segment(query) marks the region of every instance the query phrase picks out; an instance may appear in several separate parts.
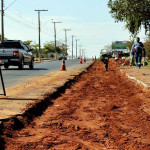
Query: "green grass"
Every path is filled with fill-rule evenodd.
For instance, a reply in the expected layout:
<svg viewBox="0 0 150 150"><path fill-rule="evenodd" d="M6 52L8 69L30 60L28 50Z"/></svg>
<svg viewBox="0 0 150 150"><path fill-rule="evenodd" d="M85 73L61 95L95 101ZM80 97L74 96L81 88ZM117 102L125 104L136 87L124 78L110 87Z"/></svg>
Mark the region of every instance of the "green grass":
<svg viewBox="0 0 150 150"><path fill-rule="evenodd" d="M150 61L147 61L148 65L146 65L150 67Z"/></svg>

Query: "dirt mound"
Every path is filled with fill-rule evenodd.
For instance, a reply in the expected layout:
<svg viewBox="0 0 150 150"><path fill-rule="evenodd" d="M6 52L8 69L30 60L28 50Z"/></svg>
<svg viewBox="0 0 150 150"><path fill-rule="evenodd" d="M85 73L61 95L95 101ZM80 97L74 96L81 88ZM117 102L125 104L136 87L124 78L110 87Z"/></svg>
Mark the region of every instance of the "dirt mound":
<svg viewBox="0 0 150 150"><path fill-rule="evenodd" d="M87 72L77 79L77 82L73 84L71 88L66 90L66 92L60 97L52 101L53 105L47 108L40 117L35 117L31 123L20 131L14 131L11 137L4 134L6 150L22 150L26 149L31 150L35 149L40 150L48 149L57 150L63 149L72 150L82 149L87 150L105 150L109 149L116 150L150 150L150 115L144 111L142 107L144 101L149 99L149 93L144 92L139 86L135 85L123 75L122 75L118 69L119 64L112 60L109 61L109 71L104 71L104 65L100 62L96 62Z"/></svg>
<svg viewBox="0 0 150 150"><path fill-rule="evenodd" d="M119 65L126 66L130 66L130 62L129 61L124 59L121 59L116 61Z"/></svg>

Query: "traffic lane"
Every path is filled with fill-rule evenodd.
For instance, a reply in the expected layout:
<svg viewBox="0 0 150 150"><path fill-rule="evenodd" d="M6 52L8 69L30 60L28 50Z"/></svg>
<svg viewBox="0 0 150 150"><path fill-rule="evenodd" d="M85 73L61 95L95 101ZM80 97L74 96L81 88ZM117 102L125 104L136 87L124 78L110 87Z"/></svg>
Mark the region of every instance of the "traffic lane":
<svg viewBox="0 0 150 150"><path fill-rule="evenodd" d="M32 77L35 77L42 76L48 73L58 70L60 70L62 63L63 62L59 60L57 61L46 62L36 63L34 65L34 69L32 70L29 69L29 66L25 65L23 70L19 70L18 67L14 66L10 66L9 69L4 69L2 66L2 72L4 80L4 81L6 88L12 86L16 85L24 81L26 81L32 79ZM66 60L65 62L66 64L66 68L69 67L73 66L78 64L79 60L77 59L73 60Z"/></svg>

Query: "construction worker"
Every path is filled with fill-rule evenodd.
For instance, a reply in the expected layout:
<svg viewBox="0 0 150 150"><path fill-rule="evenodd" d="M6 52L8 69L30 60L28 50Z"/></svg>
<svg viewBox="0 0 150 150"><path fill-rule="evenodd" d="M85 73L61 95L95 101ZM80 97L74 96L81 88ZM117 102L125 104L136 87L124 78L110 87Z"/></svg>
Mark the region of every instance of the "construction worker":
<svg viewBox="0 0 150 150"><path fill-rule="evenodd" d="M130 66L135 66L135 54L131 49L130 54Z"/></svg>
<svg viewBox="0 0 150 150"><path fill-rule="evenodd" d="M145 56L145 51L144 46L142 42L140 42L140 38L138 37L137 36L136 41L133 45L131 49L131 54L134 54L135 56L136 63L138 68L140 69L141 65L142 55L142 51L144 51L144 58Z"/></svg>
<svg viewBox="0 0 150 150"><path fill-rule="evenodd" d="M105 71L108 71L108 68L109 58L108 54L101 54L100 58L100 62L101 60L103 62L105 67Z"/></svg>

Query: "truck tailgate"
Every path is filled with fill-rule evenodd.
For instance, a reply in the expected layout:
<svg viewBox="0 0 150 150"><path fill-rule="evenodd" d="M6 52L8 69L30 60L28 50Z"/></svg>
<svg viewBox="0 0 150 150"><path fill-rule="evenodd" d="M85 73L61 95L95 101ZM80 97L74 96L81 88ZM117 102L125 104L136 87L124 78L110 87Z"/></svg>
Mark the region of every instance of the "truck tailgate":
<svg viewBox="0 0 150 150"><path fill-rule="evenodd" d="M10 56L13 56L13 51L16 51L18 49L0 49L0 57L2 60L4 56L6 60L7 55L9 59Z"/></svg>

